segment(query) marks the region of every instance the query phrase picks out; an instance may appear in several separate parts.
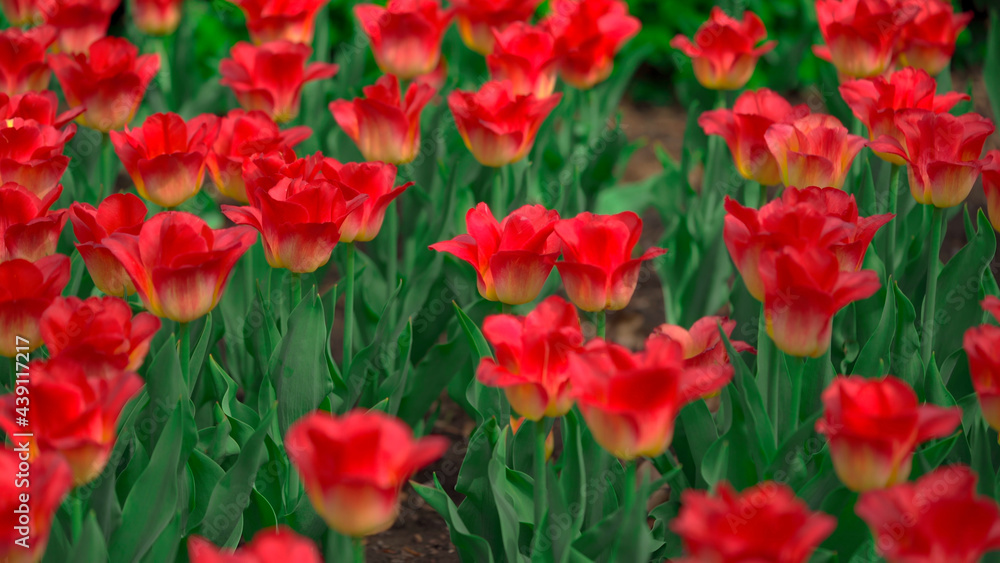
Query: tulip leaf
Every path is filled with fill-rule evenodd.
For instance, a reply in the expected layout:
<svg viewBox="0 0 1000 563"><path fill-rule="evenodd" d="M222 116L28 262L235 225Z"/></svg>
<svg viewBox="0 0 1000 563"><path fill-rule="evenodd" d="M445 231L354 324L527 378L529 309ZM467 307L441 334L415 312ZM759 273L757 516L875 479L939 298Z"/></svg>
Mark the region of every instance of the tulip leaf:
<svg viewBox="0 0 1000 563"><path fill-rule="evenodd" d="M183 532L181 524L181 513L176 513L164 530L159 536L151 547L148 553L142 559L143 563L158 563L166 561L177 561L177 555L180 550L183 537ZM87 560L90 561L99 561L97 560Z"/></svg>
<svg viewBox="0 0 1000 563"><path fill-rule="evenodd" d="M871 337L863 346L853 367L851 373L869 377L878 377L887 374L889 370L893 340L896 324L896 297L894 291L888 290L885 292L885 302L880 320ZM891 277L888 281L889 287L896 287Z"/></svg>
<svg viewBox="0 0 1000 563"><path fill-rule="evenodd" d="M399 410L400 404L410 373L410 357L413 340L413 328L412 319L408 319L407 323L397 339L396 349L391 349L388 357L399 360L396 366L383 366L389 368L389 374L379 387L378 397L384 397L386 404L385 411L395 416Z"/></svg>
<svg viewBox="0 0 1000 563"><path fill-rule="evenodd" d="M442 487L435 473L434 480L434 487L430 487L413 482L411 484L417 494L421 496L424 500L442 516L448 525L451 540L460 554L463 561L474 561L484 563L492 563L494 559L490 544L482 537L472 534L458 513L458 509Z"/></svg>
<svg viewBox="0 0 1000 563"><path fill-rule="evenodd" d="M191 507L188 516L188 528L185 532L190 532L203 520L214 490L226 472L211 458L196 448L188 461L187 471L189 479L193 486Z"/></svg>
<svg viewBox="0 0 1000 563"><path fill-rule="evenodd" d="M205 359L209 348L213 343L213 314L204 315L204 323L200 338L195 346L191 351L189 363L190 387L194 389L200 377L203 368L205 364Z"/></svg>
<svg viewBox="0 0 1000 563"><path fill-rule="evenodd" d="M757 447L750 447L751 453L758 453L763 456L764 464L768 463L775 455L776 445L774 431L770 421L765 410L763 400L748 368L740 355L735 350L725 332L719 326L719 331L731 362L734 367L734 373L732 385L736 387L736 394L747 421L750 438L755 440ZM761 466L757 469L762 472L765 467Z"/></svg>
<svg viewBox="0 0 1000 563"><path fill-rule="evenodd" d="M893 293L895 297L896 321L892 349L892 357L890 373L901 379L915 389L923 389L922 383L924 371L920 353L920 341L915 327L916 317L915 309L897 283L893 283Z"/></svg>
<svg viewBox="0 0 1000 563"><path fill-rule="evenodd" d="M490 489L497 512L500 535L498 542L493 544L495 548L500 546L503 550L497 556L505 561L520 561L524 559L518 548L518 534L520 527L520 519L508 491L508 486L506 478L506 456L508 429L500 431L487 465L488 488ZM463 469L467 469L464 462Z"/></svg>
<svg viewBox="0 0 1000 563"><path fill-rule="evenodd" d="M378 390L378 384L383 372L390 372L394 370L398 353L389 346L389 336L393 330L389 312L400 292L403 284L401 280L383 307L376 324L370 343L353 357L350 368L351 373L347 375L348 392L343 402L348 405L353 405L360 400L360 404L369 405L376 403L380 398L375 396Z"/></svg>
<svg viewBox="0 0 1000 563"><path fill-rule="evenodd" d="M108 561L108 554L107 547L104 535L98 523L96 516L93 512L89 512L84 520L80 538L76 545L72 549L73 556L72 560L100 562Z"/></svg>
<svg viewBox="0 0 1000 563"><path fill-rule="evenodd" d="M682 457L681 461L685 466L690 464L691 470L703 466L703 461L708 451L712 448L719 438L718 430L715 421L704 400L699 399L681 408L679 419L680 418L674 444L678 457ZM696 475L703 477L703 472Z"/></svg>
<svg viewBox="0 0 1000 563"><path fill-rule="evenodd" d="M213 377L213 383L215 391L214 396L222 398L218 403L224 414L228 417L239 421L252 427L257 425L259 421L259 415L255 411L239 401L237 397L238 387L236 383L216 361L211 354L208 358L209 369Z"/></svg>
<svg viewBox="0 0 1000 563"><path fill-rule="evenodd" d="M714 488L718 482L726 479L728 465L729 463L729 446L730 438L728 433L714 442L708 447L704 457L703 463L699 464L701 470L700 474L707 484L709 488Z"/></svg>
<svg viewBox="0 0 1000 563"><path fill-rule="evenodd" d="M492 351L482 332L477 325L464 311L458 304L453 302L460 324L468 339L473 351L476 353L476 366L480 359L487 358L493 359Z"/></svg>
<svg viewBox="0 0 1000 563"><path fill-rule="evenodd" d="M144 429L143 435L139 437L144 440L148 450L152 450L157 445L164 425L168 419L165 414L173 411L178 402L187 397L189 393L181 372L176 338L170 337L162 346L154 356L145 377L149 403L138 425Z"/></svg>
<svg viewBox="0 0 1000 563"><path fill-rule="evenodd" d="M573 409L562 418L561 432L563 448L561 458L563 465L559 478L559 484L562 489L562 494L571 508L569 529L573 532L574 536L579 533L582 526L585 514L588 479L588 469L585 462L582 443L583 438L582 423L578 409ZM574 506L576 514L572 514Z"/></svg>
<svg viewBox="0 0 1000 563"><path fill-rule="evenodd" d="M414 369L414 373L407 383L408 388L402 397L397 415L411 426L424 417L431 405L436 401L447 384L454 377L456 370L466 363L470 351L463 337L457 335L447 342L434 346L426 356Z"/></svg>

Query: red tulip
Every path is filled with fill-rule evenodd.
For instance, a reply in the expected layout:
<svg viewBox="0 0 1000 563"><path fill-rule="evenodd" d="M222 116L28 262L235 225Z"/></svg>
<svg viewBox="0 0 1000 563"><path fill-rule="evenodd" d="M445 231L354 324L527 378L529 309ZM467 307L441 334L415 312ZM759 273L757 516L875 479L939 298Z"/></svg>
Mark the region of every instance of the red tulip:
<svg viewBox="0 0 1000 563"><path fill-rule="evenodd" d="M839 261L839 270L846 272L856 272L861 268L865 254L877 231L894 217L888 214L860 218L855 196L837 189L809 187L804 189L784 191L781 198L768 203L759 210L743 206L727 197L724 204L727 212L724 229L724 239L728 250L749 292L760 301L765 301L765 289L759 269L762 253L787 247L803 248L815 245L831 250Z"/></svg>
<svg viewBox="0 0 1000 563"><path fill-rule="evenodd" d="M877 552L890 563L978 563L986 553L1000 548L1000 513L994 499L976 494L976 476L966 465L953 465L941 467L913 482L902 483L889 489L865 492L857 502L854 511L869 525Z"/></svg>
<svg viewBox="0 0 1000 563"><path fill-rule="evenodd" d="M0 183L16 182L40 198L46 199L57 188L59 181L69 164L69 158L61 154L65 145L75 134L76 127L71 125L62 130L30 119L16 118L0 122Z"/></svg>
<svg viewBox="0 0 1000 563"><path fill-rule="evenodd" d="M14 437L13 448L0 450L0 471L11 477L3 480L0 486L0 543L0 560L10 563L35 563L41 560L47 545L51 528L60 505L72 488L71 472L65 460L55 454L42 455L33 460L25 473L30 476L26 480L13 477L22 471L23 439Z"/></svg>
<svg viewBox="0 0 1000 563"><path fill-rule="evenodd" d="M564 219L557 223L554 230L561 241L563 260L556 264L567 293L575 305L585 311L620 310L628 304L638 283L639 271L643 261L651 260L665 253L665 249L653 247L647 250L638 258L632 258L633 251L642 233L642 220L633 212L627 211L613 215L600 215L584 212L571 219Z"/></svg>
<svg viewBox="0 0 1000 563"><path fill-rule="evenodd" d="M121 232L130 235L138 235L145 219L147 210L141 199L131 193L118 193L107 196L96 208L84 202L74 202L70 208L70 219L77 242L76 246L96 287L106 295L123 296L135 293L135 287L124 268L118 260L104 244L105 239L115 232Z"/></svg>
<svg viewBox="0 0 1000 563"><path fill-rule="evenodd" d="M34 0L0 0L0 9L12 29L21 26L28 26L40 23L44 20L44 11L47 7L45 3Z"/></svg>
<svg viewBox="0 0 1000 563"><path fill-rule="evenodd" d="M50 63L70 107L85 107L85 112L76 119L83 125L102 132L121 129L131 120L140 104L147 88L159 69L159 57L155 54L139 56L137 48L124 38L106 37L96 41L89 49L89 58L82 54L59 54L51 56Z"/></svg>
<svg viewBox="0 0 1000 563"><path fill-rule="evenodd" d="M985 155L982 171L983 186L987 201L987 208L989 217L994 229L1000 231L1000 150L992 150Z"/></svg>
<svg viewBox="0 0 1000 563"><path fill-rule="evenodd" d="M255 154L244 159L242 176L244 181L249 202L256 202L255 195L259 190L268 191L276 186L285 179L290 179L309 183L325 181L327 173L340 164L336 159L325 157L320 152L297 159L295 152L285 146L283 148L265 153Z"/></svg>
<svg viewBox="0 0 1000 563"><path fill-rule="evenodd" d="M1000 360L994 352L1000 344L1000 326L985 324L968 329L964 335L963 347L968 358L971 379L977 395L983 417L992 428L1000 430ZM981 303L983 309L991 313L995 319L1000 319L1000 299L988 295Z"/></svg>
<svg viewBox="0 0 1000 563"><path fill-rule="evenodd" d="M50 70L46 60L46 50L56 40L57 30L49 26L42 26L25 31L13 26L0 32L0 92L13 96L32 91L41 91L48 88L50 77Z"/></svg>
<svg viewBox="0 0 1000 563"><path fill-rule="evenodd" d="M246 18L246 24L252 40L257 44L280 40L286 40L296 43L311 44L313 40L315 20L319 12L330 0L235 0L234 3L241 8Z"/></svg>
<svg viewBox="0 0 1000 563"><path fill-rule="evenodd" d="M991 121L975 113L955 117L949 114L917 109L897 112L895 124L903 138L902 142L888 135L883 135L869 145L873 150L896 156L906 161L911 192L917 202L943 208L956 206L966 199L987 160L980 158L986 139L996 130Z"/></svg>
<svg viewBox="0 0 1000 563"><path fill-rule="evenodd" d="M397 170L394 165L381 162L366 162L364 163L348 163L333 167L331 176L350 198L363 195L368 197L361 200L361 205L349 214L341 227L341 242L365 242L373 240L379 232L389 205L414 183L408 182L402 186L394 187Z"/></svg>
<svg viewBox="0 0 1000 563"><path fill-rule="evenodd" d="M565 82L580 90L587 90L607 79L613 71L615 55L627 42L639 32L641 25L638 19L628 14L628 5L620 0L553 0L551 6L552 14L542 23L556 36L555 52L560 62L560 74Z"/></svg>
<svg viewBox="0 0 1000 563"><path fill-rule="evenodd" d="M915 13L915 17L904 25L900 40L902 47L898 54L899 62L904 66L921 69L932 75L937 75L947 67L954 52L957 38L973 18L973 14L969 12L955 14L951 0L924 0L908 4L901 10Z"/></svg>
<svg viewBox="0 0 1000 563"><path fill-rule="evenodd" d="M919 405L915 392L903 381L893 376L871 379L856 375L836 377L822 395L824 415L816 424L817 431L826 436L835 470L841 481L852 491L861 492L889 487L906 480L910 473L913 453L920 443L950 435L961 422L962 411L959 407L945 408L930 404Z"/></svg>
<svg viewBox="0 0 1000 563"><path fill-rule="evenodd" d="M791 123L809 114L810 110L805 104L793 106L777 93L765 88L755 91L746 91L736 99L733 109L717 109L704 112L698 117L698 123L707 135L720 135L726 141L738 170L743 177L767 185L774 185L782 182L778 164L767 145L764 134L773 123Z"/></svg>
<svg viewBox="0 0 1000 563"><path fill-rule="evenodd" d="M492 79L499 81L510 81L514 95L527 95L532 94L540 100L551 95L555 88L559 61L555 53L555 39L549 31L541 27L534 27L522 22L517 22L508 26L503 32L495 31L495 45L492 53L487 56L487 63Z"/></svg>
<svg viewBox="0 0 1000 563"><path fill-rule="evenodd" d="M431 72L438 66L442 38L451 21L453 13L450 9L442 9L438 0L390 0L386 7L370 4L359 4L354 7L354 13L370 42L377 65L386 74L392 74L403 80L409 80Z"/></svg>
<svg viewBox="0 0 1000 563"><path fill-rule="evenodd" d="M90 482L102 472L109 458L116 439L116 426L120 415L127 402L139 392L144 382L136 373L114 370L109 376L88 374L80 363L69 357L57 356L47 361L32 361L28 367L31 379L32 415L28 428L17 425L15 408L17 393L0 396L0 427L8 434L29 431L34 435L29 439L32 456L49 452L56 452L62 455L70 465L74 486L80 486Z"/></svg>
<svg viewBox="0 0 1000 563"><path fill-rule="evenodd" d="M494 52L495 40L494 29L501 32L512 24L529 21L542 0L501 0L493 2L482 2L475 0L455 0L450 2L456 12L457 26L464 43L471 49L486 57Z"/></svg>
<svg viewBox="0 0 1000 563"><path fill-rule="evenodd" d="M729 364L729 357L719 331L720 327L729 338L736 326L736 321L721 316L707 316L696 321L688 330L678 325L662 324L654 329L654 337L668 337L680 344L686 368L705 367ZM753 352L754 348L745 342L737 340L731 340L732 347L738 352L749 351Z"/></svg>
<svg viewBox="0 0 1000 563"><path fill-rule="evenodd" d="M485 166L500 167L520 160L526 156L532 147L541 124L563 97L558 93L540 100L533 95L514 95L510 82L491 81L484 84L478 92L454 91L448 96L448 103L459 131L467 147L478 161Z"/></svg>
<svg viewBox="0 0 1000 563"><path fill-rule="evenodd" d="M836 519L824 513L810 511L806 503L796 497L794 491L785 484L766 481L737 493L727 482L719 482L714 494L692 489L682 492L680 512L669 528L681 537L687 557L677 563L716 562L759 562L805 563L817 548L836 528Z"/></svg>
<svg viewBox="0 0 1000 563"><path fill-rule="evenodd" d="M242 175L243 161L251 155L292 148L310 136L313 131L307 126L293 127L282 131L272 119L264 112L257 110L247 112L241 109L232 109L224 118L207 114L195 117L188 124L189 129L205 124L207 131L218 133L208 137L209 147L206 164L216 187L224 195L244 203L249 202Z"/></svg>
<svg viewBox="0 0 1000 563"><path fill-rule="evenodd" d="M789 123L775 123L765 133L764 137L769 148L776 159L782 180L786 187L799 187L814 186L842 188L845 179L855 157L867 143L862 137L851 134L835 117L822 114L811 114Z"/></svg>
<svg viewBox="0 0 1000 563"><path fill-rule="evenodd" d="M284 560L293 561L297 563L323 563L323 559L315 543L308 539L283 526L264 529L255 534L252 541L247 543L233 553L216 547L209 541L199 536L191 535L188 541L188 555L191 563L269 563Z"/></svg>
<svg viewBox="0 0 1000 563"><path fill-rule="evenodd" d="M681 345L669 337L653 336L647 340L645 352L632 353L620 345L596 339L587 344L583 354L571 355L572 393L597 443L617 457L628 460L643 456L656 458L671 445L676 415L684 405L722 388L732 378L733 366L713 365L695 368L686 368Z"/></svg>
<svg viewBox="0 0 1000 563"><path fill-rule="evenodd" d="M151 314L143 312L133 316L128 303L117 297L92 297L85 300L72 296L56 298L43 314L40 321L40 332L51 356L61 355L70 358L83 367L88 374L107 373L108 370L135 371L139 369L149 351L152 339L161 326L160 320Z"/></svg>
<svg viewBox="0 0 1000 563"><path fill-rule="evenodd" d="M137 27L144 33L155 36L166 36L171 34L178 28L182 14L183 0L131 0L131 8L134 21Z"/></svg>
<svg viewBox="0 0 1000 563"><path fill-rule="evenodd" d="M34 121L38 124L61 128L81 113L84 108L75 108L57 115L58 101L55 93L47 90L40 92L29 92L8 97L6 94L0 93L0 121L10 121L17 118Z"/></svg>
<svg viewBox="0 0 1000 563"><path fill-rule="evenodd" d="M895 48L903 26L915 15L911 9L898 9L897 0L816 0L816 11L821 33L826 44L813 46L813 51L819 58L833 63L842 75L853 78L870 78L880 75L889 68L892 62Z"/></svg>
<svg viewBox="0 0 1000 563"><path fill-rule="evenodd" d="M59 237L67 219L67 210L49 211L62 192L61 185L49 193L45 200L41 200L31 192L16 183L7 183L0 186L0 262L18 258L32 261L55 253Z"/></svg>
<svg viewBox="0 0 1000 563"><path fill-rule="evenodd" d="M553 234L553 229L559 218L557 211L545 209L542 205L525 205L498 222L486 203L480 203L466 213L467 234L460 235L451 240L431 244L430 249L448 253L471 264L476 270L479 294L485 299L513 305L528 303L537 298L559 254L558 240Z"/></svg>
<svg viewBox="0 0 1000 563"><path fill-rule="evenodd" d="M436 95L436 90L429 85L417 82L411 83L402 97L398 80L394 75L385 75L378 79L375 84L363 88L364 98L355 98L351 101L345 100L335 100L329 104L329 109L338 124L356 144L366 160L387 162L393 164L404 164L414 161L420 149L420 115L426 105Z"/></svg>
<svg viewBox="0 0 1000 563"><path fill-rule="evenodd" d="M37 259L34 263L21 259L16 259L0 263L0 334L11 336L0 341L0 356L13 358L19 352L30 352L38 348L42 343L39 321L45 310L62 291L70 279L70 261L68 256L58 254ZM13 338L20 335L20 339Z"/></svg>
<svg viewBox="0 0 1000 563"><path fill-rule="evenodd" d="M560 297L552 296L538 304L525 318L512 315L495 315L487 317L483 326L483 334L496 350L496 360L484 357L479 364L476 376L483 385L502 388L513 409L525 418L536 421L546 417L559 417L565 415L573 405L570 389L571 374L569 356L579 350L584 340L576 309Z"/></svg>
<svg viewBox="0 0 1000 563"><path fill-rule="evenodd" d="M400 420L377 411L356 410L339 417L322 412L313 412L292 425L285 437L285 444L289 457L302 479L305 489L317 512L331 528L342 534L357 537L374 534L390 528L400 509L400 491L406 480L420 468L439 458L448 447L448 440L439 436L428 436L415 440L410 428Z"/></svg>
<svg viewBox="0 0 1000 563"><path fill-rule="evenodd" d="M918 109L942 113L950 111L958 102L969 99L968 95L954 92L936 96L937 82L924 71L910 68L905 68L886 77L879 76L872 79L854 80L841 85L839 89L842 97L851 108L855 116L868 128L870 140L876 140L883 135L887 135L905 144L905 136L895 125L895 116L903 109ZM892 154L876 153L880 158L897 165L906 164L903 159Z"/></svg>
<svg viewBox="0 0 1000 563"><path fill-rule="evenodd" d="M87 53L95 42L105 37L113 14L120 4L122 0L53 0L45 4L45 23L58 29L57 42L57 50L62 53L77 54Z"/></svg>
<svg viewBox="0 0 1000 563"><path fill-rule="evenodd" d="M115 151L132 179L139 194L144 198L160 206L170 208L175 207L194 196L201 189L209 145L209 124L203 122L187 124L179 115L172 113L160 113L149 116L142 126L131 130L126 126L124 132L111 131L110 135Z"/></svg>
<svg viewBox="0 0 1000 563"><path fill-rule="evenodd" d="M284 123L298 117L302 87L305 83L334 76L340 68L335 64L317 62L306 64L313 50L309 46L284 40L279 40L256 46L246 42L239 42L230 51L232 58L225 59L220 63L221 84L232 89L240 105L247 110L261 110L277 122Z"/></svg>
<svg viewBox="0 0 1000 563"><path fill-rule="evenodd" d="M256 234L251 228L243 226L213 230L201 219L189 213L168 211L159 213L144 223L138 235L131 235L121 231L111 234L102 242L121 263L131 279L146 309L159 317L163 317L182 323L197 319L210 312L218 303L235 263L256 240Z"/></svg>
<svg viewBox="0 0 1000 563"><path fill-rule="evenodd" d="M744 12L742 21L736 21L717 6L712 9L709 20L700 26L692 41L683 35L677 35L670 43L671 47L678 49L691 58L695 76L704 87L715 90L737 90L743 87L752 76L758 59L776 46L776 40L757 46L767 35L763 22L757 15L749 11Z"/></svg>

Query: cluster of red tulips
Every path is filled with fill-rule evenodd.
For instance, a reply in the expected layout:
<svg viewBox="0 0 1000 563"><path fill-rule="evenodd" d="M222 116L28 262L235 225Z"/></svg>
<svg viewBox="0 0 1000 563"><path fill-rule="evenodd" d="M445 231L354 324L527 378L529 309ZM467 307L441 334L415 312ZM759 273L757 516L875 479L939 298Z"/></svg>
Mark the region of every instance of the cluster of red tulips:
<svg viewBox="0 0 1000 563"><path fill-rule="evenodd" d="M687 56L702 87L719 92L720 107L699 114L710 166L727 146L746 193L719 195L708 181L694 197L714 204L720 240L737 272L731 291L760 316L751 324L725 310L700 311L658 326L637 351L607 339L607 313L627 308L645 274L670 268L665 249L643 242L643 221L635 211L605 212L523 198L506 174L537 178L535 143L565 94L589 97L612 77L616 55L641 27L623 0L554 0L536 21L540 1L403 0L353 6L381 76L358 97L321 100L364 161L341 162L336 154L296 154L317 128L302 124L304 89L333 80L341 66L312 58L326 1L237 0L251 41L235 43L217 71L240 108L220 114L143 113L144 97L167 60L106 33L120 0L1 0L9 28L0 33L0 352L13 363L0 400L0 426L11 444L0 452L0 558L17 562L41 562L51 533L62 554L100 544L109 560L271 561L292 557L303 563L326 560L365 555L362 538L390 529L401 513L407 480L448 452L450 440L429 434L436 414L404 418L418 387L440 378L478 419L456 489L466 497L460 508L436 486L414 485L416 493L444 517L460 555L467 560L591 561L610 553L614 561L776 561L795 563L854 542L893 562L972 562L1000 546L1000 508L991 496L994 477L982 422L1000 431L1000 327L984 322L983 308L1000 321L1000 290L983 261L963 254L943 267L940 258L949 210L964 203L981 177L990 222L1000 231L1000 150L982 154L995 125L981 114L953 114L970 96L938 89L970 14L955 14L948 0L815 0L823 43L813 53L835 66L853 125L767 90L742 90L773 45L760 18L747 11L737 20L716 7L692 40L679 35L670 44ZM428 195L416 167L427 108L446 101L457 133L481 170L499 168L481 190L449 200L466 214L464 235L419 226L420 244L400 236L400 206ZM397 271L400 238L407 252L441 264L454 258L472 266L482 307L461 307L435 334L414 335L412 320L426 295L393 301L403 285L426 293L453 280ZM463 44L483 57L489 75L473 90L452 89L442 45L454 19ZM144 35L171 36L182 23L182 0L129 0L131 20ZM81 126L102 139L96 179L70 179L68 148ZM951 350L941 310L967 276L973 282L960 349ZM343 356L336 363L330 345L333 312L319 293L331 265L341 274ZM399 380L369 376L387 331ZM273 275L252 262L256 251L290 284L291 303L275 303ZM361 287L382 269L389 299L356 302ZM266 320L234 335L228 317L250 318L256 305ZM419 338L438 344L425 364L410 355ZM918 332L907 290L923 289ZM551 128L574 139L573 109ZM242 371L230 352L244 344L254 367ZM696 261L691 237L670 250ZM871 531L862 537L841 522L859 518ZM155 510L137 496L162 488ZM671 492L667 503L646 502L661 487ZM218 195L214 216L197 203ZM968 441L970 455L950 454L958 441ZM243 275L245 296L226 288ZM968 237L994 237L970 223ZM455 279L472 271L449 262ZM818 475L806 481L792 460ZM811 435L819 452L801 453ZM899 199L905 181L914 201ZM118 185L119 162L130 181ZM317 283L303 296L303 278Z"/></svg>

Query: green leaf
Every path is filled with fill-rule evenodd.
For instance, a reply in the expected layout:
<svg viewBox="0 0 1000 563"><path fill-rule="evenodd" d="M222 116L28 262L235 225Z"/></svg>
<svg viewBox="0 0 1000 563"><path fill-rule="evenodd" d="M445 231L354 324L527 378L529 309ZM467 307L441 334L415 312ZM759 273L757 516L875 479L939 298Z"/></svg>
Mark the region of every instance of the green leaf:
<svg viewBox="0 0 1000 563"><path fill-rule="evenodd" d="M143 440L149 451L158 444L159 437L168 418L165 414L172 412L179 401L188 396L188 389L182 376L175 337L170 336L154 356L145 375L146 384L145 388L149 396L149 402L145 413L139 423L139 427L143 428Z"/></svg>
<svg viewBox="0 0 1000 563"><path fill-rule="evenodd" d="M444 491L435 474L434 479L434 487L430 487L414 482L410 482L416 493L420 496L443 517L448 525L451 540L461 556L463 561L472 561L486 563L492 563L494 559L490 546L484 538L472 534L458 513L458 508Z"/></svg>
<svg viewBox="0 0 1000 563"><path fill-rule="evenodd" d="M757 463L764 463L758 469L760 473L775 455L776 445L773 428L764 408L763 400L748 368L742 358L734 349L728 337L720 326L719 330L731 362L734 367L733 385L736 389L736 394L747 419L749 436L755 440L756 447L750 447L751 453L759 452L764 458Z"/></svg>
<svg viewBox="0 0 1000 563"><path fill-rule="evenodd" d="M191 379L191 388L193 389L198 381L205 363L207 352L212 343L213 337L212 331L213 325L213 315L209 314L204 317L204 326L200 337L195 347L191 351L189 367L189 371Z"/></svg>
<svg viewBox="0 0 1000 563"><path fill-rule="evenodd" d="M458 336L446 342L436 345L414 369L414 373L407 383L408 388L401 399L397 416L412 426L424 417L432 405L438 398L445 387L453 378L460 367L465 364L470 352L462 336Z"/></svg>
<svg viewBox="0 0 1000 563"><path fill-rule="evenodd" d="M188 533L192 530L203 520L214 490L226 472L212 459L196 448L188 462L188 474L193 486L191 498L192 502L188 513Z"/></svg>
<svg viewBox="0 0 1000 563"><path fill-rule="evenodd" d="M914 307L897 283L893 282L896 314L895 332L892 348L892 365L890 373L900 378L915 389L921 389L924 370L920 353L920 340L915 328L916 316Z"/></svg>
<svg viewBox="0 0 1000 563"><path fill-rule="evenodd" d="M861 350L852 370L852 374L858 374L867 377L877 377L885 375L889 372L893 339L896 326L896 297L894 291L885 291L885 302L880 320L871 337ZM890 277L889 282L891 288L895 285Z"/></svg>
<svg viewBox="0 0 1000 563"><path fill-rule="evenodd" d="M502 546L505 561L520 561L524 559L518 547L518 535L521 520L518 515L509 492L506 477L506 456L508 429L507 427L500 432L491 457L487 465L487 473L490 489L497 509L500 532L500 542Z"/></svg>
<svg viewBox="0 0 1000 563"><path fill-rule="evenodd" d="M88 512L86 516L78 543L73 548L74 559L80 561L86 561L101 562L108 561L108 553L104 535L97 521L96 515L92 512Z"/></svg>
<svg viewBox="0 0 1000 563"><path fill-rule="evenodd" d="M729 462L729 433L713 442L707 450L704 457L704 463L699 465L701 468L701 475L710 488L714 488L718 482L725 479Z"/></svg>
<svg viewBox="0 0 1000 563"><path fill-rule="evenodd" d="M458 304L453 302L457 314L462 328L466 335L473 350L477 354L476 363L483 358L493 358L492 350L479 328L469 317Z"/></svg>

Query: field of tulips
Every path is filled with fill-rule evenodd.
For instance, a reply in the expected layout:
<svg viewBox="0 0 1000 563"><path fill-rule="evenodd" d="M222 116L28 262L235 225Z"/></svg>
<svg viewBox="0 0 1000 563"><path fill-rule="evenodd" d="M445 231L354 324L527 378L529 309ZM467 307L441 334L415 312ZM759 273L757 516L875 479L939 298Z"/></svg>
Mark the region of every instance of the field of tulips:
<svg viewBox="0 0 1000 563"><path fill-rule="evenodd" d="M1000 4L944 0L726 0L712 3L633 0L390 0L380 5L341 0L0 0L0 357L0 525L0 558L4 563L525 562L822 562L965 563L1000 560L1000 292L994 268L1000 218L1000 148L991 115L1000 115ZM631 159L642 147L621 117L632 92L656 90L686 104L678 155L654 146L655 172L627 181ZM696 29L669 38L660 31L702 8ZM673 62L675 83L635 76Z"/></svg>

